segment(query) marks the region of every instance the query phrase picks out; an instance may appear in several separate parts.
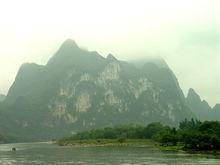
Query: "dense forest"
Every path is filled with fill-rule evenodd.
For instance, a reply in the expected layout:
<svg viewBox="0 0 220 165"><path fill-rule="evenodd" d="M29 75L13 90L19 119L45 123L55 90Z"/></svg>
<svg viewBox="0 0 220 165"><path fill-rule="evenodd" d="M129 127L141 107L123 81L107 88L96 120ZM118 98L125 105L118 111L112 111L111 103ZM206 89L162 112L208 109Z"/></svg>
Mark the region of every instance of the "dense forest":
<svg viewBox="0 0 220 165"><path fill-rule="evenodd" d="M126 139L151 139L158 143L162 146L182 146L183 149L198 150L220 150L220 121L206 121L202 122L193 119L189 120L186 119L180 123L178 128L171 127L165 126L158 122L152 123L146 126L134 125L126 125L114 127L114 128L110 127L83 132L74 135L70 137L59 140L58 143L62 145L67 142L70 143L77 140L106 139L118 139L119 142L122 143L126 141Z"/></svg>

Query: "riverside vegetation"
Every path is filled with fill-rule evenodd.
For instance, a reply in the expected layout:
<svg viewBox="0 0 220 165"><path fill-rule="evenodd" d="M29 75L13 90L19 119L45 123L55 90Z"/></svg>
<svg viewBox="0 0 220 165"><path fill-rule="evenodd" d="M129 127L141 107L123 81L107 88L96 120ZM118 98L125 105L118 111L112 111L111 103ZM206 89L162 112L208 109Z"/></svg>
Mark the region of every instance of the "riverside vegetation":
<svg viewBox="0 0 220 165"><path fill-rule="evenodd" d="M136 125L129 125L117 126L113 128L109 127L100 129L96 129L84 132L81 132L74 135L57 141L58 145L113 145L144 144L152 144L152 143L162 150L178 150L201 151L213 151L219 154L220 146L220 121L206 121L202 122L193 119L189 120L186 119L180 123L178 128L173 127L165 126L158 122L152 123L146 126Z"/></svg>

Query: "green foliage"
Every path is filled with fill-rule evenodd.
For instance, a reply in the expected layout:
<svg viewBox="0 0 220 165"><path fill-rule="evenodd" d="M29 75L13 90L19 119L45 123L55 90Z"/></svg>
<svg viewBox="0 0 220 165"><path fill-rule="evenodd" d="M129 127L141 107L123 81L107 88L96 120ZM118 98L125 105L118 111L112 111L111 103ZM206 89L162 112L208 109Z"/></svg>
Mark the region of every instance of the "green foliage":
<svg viewBox="0 0 220 165"><path fill-rule="evenodd" d="M219 136L220 134L220 123L219 121L215 121L209 122L211 121L206 121L202 123L199 128L199 131L204 132L209 134L213 134L218 133Z"/></svg>
<svg viewBox="0 0 220 165"><path fill-rule="evenodd" d="M220 122L214 121L209 121L201 122L193 119L191 120L185 120L180 123L180 129L175 128L171 128L167 126L164 126L160 123L151 123L145 127L137 125L128 125L120 126L112 128L110 127L83 132L77 134L69 138L61 139L58 143L62 144L67 143L72 141L83 140L95 140L98 144L99 139L103 139L116 140L120 143L124 143L128 139L152 139L158 142L163 146L167 146L171 147L180 148L184 147L185 149L200 150L220 150Z"/></svg>
<svg viewBox="0 0 220 165"><path fill-rule="evenodd" d="M187 131L183 133L183 137L182 139L185 145L185 148L200 150L219 150L220 148L220 122L214 121L206 121L202 123L201 123L199 127L196 129L189 131Z"/></svg>
<svg viewBox="0 0 220 165"><path fill-rule="evenodd" d="M180 129L185 130L195 130L199 128L202 123L198 120L194 120L193 118L190 120L185 119L184 121L180 122L179 127Z"/></svg>
<svg viewBox="0 0 220 165"><path fill-rule="evenodd" d="M147 127L145 127L143 131L144 131L143 134L144 138L150 139L154 137L152 136L154 136L158 133L163 131L165 128L161 123L157 122L149 124Z"/></svg>
<svg viewBox="0 0 220 165"><path fill-rule="evenodd" d="M179 141L183 142L185 147L185 148L197 150L220 150L220 122L218 121L204 121L206 122L194 121L193 119L190 121L185 120L184 122L180 123L180 128L181 128L178 132L178 133L180 136L180 137Z"/></svg>
<svg viewBox="0 0 220 165"><path fill-rule="evenodd" d="M160 123L155 122L157 123L152 123L145 127L137 125L128 125L113 127L115 128L108 127L100 129L96 129L84 132L81 132L69 138L70 139L80 140L87 139L122 139L120 138L129 139L151 139L155 137L159 134L163 132L168 129L170 128L166 126L164 126Z"/></svg>
<svg viewBox="0 0 220 165"><path fill-rule="evenodd" d="M168 145L172 145L172 146L177 144L178 138L175 134L164 134L161 139L161 143Z"/></svg>
<svg viewBox="0 0 220 165"><path fill-rule="evenodd" d="M124 143L126 140L126 138L124 137L120 137L118 140L119 143Z"/></svg>

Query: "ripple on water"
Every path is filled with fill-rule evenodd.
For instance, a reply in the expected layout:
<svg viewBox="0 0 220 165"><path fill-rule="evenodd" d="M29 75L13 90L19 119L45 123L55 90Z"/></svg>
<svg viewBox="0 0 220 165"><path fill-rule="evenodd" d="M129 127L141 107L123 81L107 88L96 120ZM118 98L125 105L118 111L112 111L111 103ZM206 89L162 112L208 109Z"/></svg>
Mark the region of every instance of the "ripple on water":
<svg viewBox="0 0 220 165"><path fill-rule="evenodd" d="M220 165L219 159L211 158L201 155L196 155L184 153L168 152L161 152L160 150L156 150L152 148L138 147L58 147L60 146L44 143L19 143L17 144L8 144L0 145L0 165L31 165L29 164L38 165L51 165L67 165L71 164L78 165L86 164L93 165L129 165L133 164L138 165L177 165L195 165L199 164L206 165ZM17 148L16 152L11 151L12 146Z"/></svg>

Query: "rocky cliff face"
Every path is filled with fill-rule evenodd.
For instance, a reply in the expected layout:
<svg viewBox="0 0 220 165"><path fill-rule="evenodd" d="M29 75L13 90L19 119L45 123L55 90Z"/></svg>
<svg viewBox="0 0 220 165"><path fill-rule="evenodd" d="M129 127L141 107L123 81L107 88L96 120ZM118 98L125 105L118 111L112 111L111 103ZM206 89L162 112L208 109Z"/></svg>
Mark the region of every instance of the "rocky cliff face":
<svg viewBox="0 0 220 165"><path fill-rule="evenodd" d="M62 45L58 51L49 61L46 66L40 66L36 64L26 64L22 65L12 86L5 101L8 107L8 113L10 117L15 123L14 129L19 130L16 133L21 139L25 137L31 139L42 139L60 137L65 136L78 131L121 124L127 124L131 123L146 124L156 121L171 125L176 125L185 118L195 117L186 103L186 102L177 80L171 70L167 67L158 67L158 65L151 62L147 63L140 68L136 67L132 64L118 60L111 54L105 59L96 52L91 52L80 49L73 40L67 40Z"/></svg>

